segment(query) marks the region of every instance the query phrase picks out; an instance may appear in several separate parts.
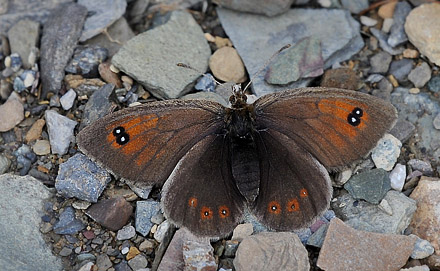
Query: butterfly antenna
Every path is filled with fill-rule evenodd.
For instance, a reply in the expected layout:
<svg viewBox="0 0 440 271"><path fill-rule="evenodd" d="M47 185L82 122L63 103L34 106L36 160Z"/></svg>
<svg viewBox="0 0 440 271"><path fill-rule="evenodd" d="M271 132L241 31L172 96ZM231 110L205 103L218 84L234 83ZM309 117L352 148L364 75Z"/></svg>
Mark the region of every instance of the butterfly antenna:
<svg viewBox="0 0 440 271"><path fill-rule="evenodd" d="M197 69L187 64L183 63L177 63L177 65L178 67L187 68L197 72L198 73L203 76L208 77L209 77L209 76ZM217 85L221 85L221 83L216 80L213 76L211 76L214 81Z"/></svg>
<svg viewBox="0 0 440 271"><path fill-rule="evenodd" d="M271 56L257 72L253 74L252 78L249 82L245 87L243 90L244 93L250 86L254 79L259 74L268 66L271 61L283 51L288 48L291 47L291 44L287 44L281 48Z"/></svg>

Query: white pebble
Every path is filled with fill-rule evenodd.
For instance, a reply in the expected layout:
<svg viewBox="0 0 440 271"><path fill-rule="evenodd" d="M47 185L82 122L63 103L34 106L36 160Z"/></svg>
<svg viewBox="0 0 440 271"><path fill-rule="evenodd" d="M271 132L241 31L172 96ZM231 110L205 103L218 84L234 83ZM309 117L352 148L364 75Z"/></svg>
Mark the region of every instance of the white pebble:
<svg viewBox="0 0 440 271"><path fill-rule="evenodd" d="M395 168L391 171L390 176L391 185L392 189L399 191L399 192L402 191L405 182L406 176L406 166L401 164L396 164Z"/></svg>
<svg viewBox="0 0 440 271"><path fill-rule="evenodd" d="M64 110L68 110L72 108L73 105L77 94L76 93L73 89L71 89L60 98L60 102Z"/></svg>

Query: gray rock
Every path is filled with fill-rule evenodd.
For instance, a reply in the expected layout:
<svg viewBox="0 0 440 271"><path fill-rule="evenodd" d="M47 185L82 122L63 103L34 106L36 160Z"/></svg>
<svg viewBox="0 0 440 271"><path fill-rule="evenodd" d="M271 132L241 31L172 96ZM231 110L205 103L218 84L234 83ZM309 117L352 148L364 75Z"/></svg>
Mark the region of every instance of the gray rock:
<svg viewBox="0 0 440 271"><path fill-rule="evenodd" d="M138 270L142 268L145 268L148 264L148 260L141 254L139 254L132 259L128 261L128 265L130 266L132 270Z"/></svg>
<svg viewBox="0 0 440 271"><path fill-rule="evenodd" d="M348 10L352 13L357 14L364 10L368 8L369 6L368 0L343 0L339 1L341 2L343 8Z"/></svg>
<svg viewBox="0 0 440 271"><path fill-rule="evenodd" d="M365 82L373 84L376 83L380 82L381 80L385 78L383 75L379 74L373 74L369 75L367 79L366 78Z"/></svg>
<svg viewBox="0 0 440 271"><path fill-rule="evenodd" d="M0 34L6 34L9 29L15 24L21 20L25 19L29 19L40 23L44 23L47 19L49 15L49 11L53 9L59 5L63 3L72 2L72 0L42 0L38 1L30 0L16 0L12 1L1 1L0 6L7 5L4 8L0 7Z"/></svg>
<svg viewBox="0 0 440 271"><path fill-rule="evenodd" d="M167 220L165 220L158 226L156 231L154 234L154 239L160 243L164 240L167 234L169 234L170 226L170 222Z"/></svg>
<svg viewBox="0 0 440 271"><path fill-rule="evenodd" d="M68 65L66 66L65 71L69 73L82 75L84 77L92 77L90 78L98 77L98 67L100 63L104 62L107 58L108 54L108 50L99 46L83 47L82 46L76 48L73 56Z"/></svg>
<svg viewBox="0 0 440 271"><path fill-rule="evenodd" d="M214 92L210 92L202 91L203 92L199 92L187 94L181 97L181 99L186 100L194 100L192 99L200 100L204 100L213 101L222 104L223 106L227 106L229 104L228 103L223 97L218 94Z"/></svg>
<svg viewBox="0 0 440 271"><path fill-rule="evenodd" d="M429 81L427 85L429 90L435 93L436 93L440 92L440 75L439 75L432 77L430 81Z"/></svg>
<svg viewBox="0 0 440 271"><path fill-rule="evenodd" d="M405 2L398 2L395 7L393 15L393 22L392 26L390 30L390 34L387 41L390 46L394 47L399 45L407 41L408 39L405 32L404 27L405 20L407 16L411 10L412 9L409 3Z"/></svg>
<svg viewBox="0 0 440 271"><path fill-rule="evenodd" d="M62 80L64 79L64 69L71 57L76 46L83 27L85 18L88 10L84 7L75 3L61 5L53 10L50 17L44 25L43 30L43 34L41 40L41 58L40 62L41 68L41 80L43 88L42 95L44 98L50 92L57 94L61 87Z"/></svg>
<svg viewBox="0 0 440 271"><path fill-rule="evenodd" d="M322 247L329 224L325 224L322 226L309 237L307 241L307 245L310 245L316 247Z"/></svg>
<svg viewBox="0 0 440 271"><path fill-rule="evenodd" d="M26 88L23 81L20 77L16 77L14 80L13 85L13 89L18 93L19 93L23 92Z"/></svg>
<svg viewBox="0 0 440 271"><path fill-rule="evenodd" d="M416 201L407 197L402 193L392 190L390 190L386 195L384 199L390 207L392 214L384 212L379 206L362 201L358 201L356 200L348 194L343 195L332 202L332 206L335 212L349 225L356 229L380 233L402 234L409 224L413 216L416 209Z"/></svg>
<svg viewBox="0 0 440 271"><path fill-rule="evenodd" d="M229 257L234 258L240 242L236 240L227 240L225 243L224 253L222 254L226 257Z"/></svg>
<svg viewBox="0 0 440 271"><path fill-rule="evenodd" d="M18 53L22 60L24 68L31 68L31 66L28 59L32 48L36 47L39 39L40 29L40 23L31 20L25 19L20 21L11 27L8 32L8 37L12 53Z"/></svg>
<svg viewBox="0 0 440 271"><path fill-rule="evenodd" d="M414 85L415 87L420 88L424 86L431 78L431 70L429 66L425 61L421 65L416 67L409 73L408 78Z"/></svg>
<svg viewBox="0 0 440 271"><path fill-rule="evenodd" d="M209 73L206 73L198 80L196 86L195 84L195 89L201 91L210 92L214 92L217 85L215 80L213 76Z"/></svg>
<svg viewBox="0 0 440 271"><path fill-rule="evenodd" d="M369 202L374 204L378 204L382 200L386 194L391 188L390 184L389 175L385 170L381 169L374 169L370 170L367 170L351 177L349 181L343 187L356 199L363 199Z"/></svg>
<svg viewBox="0 0 440 271"><path fill-rule="evenodd" d="M434 171L430 163L422 160L416 159L410 159L407 164L407 165L411 167L413 171L417 171L415 170L422 172L422 174L428 176L432 176Z"/></svg>
<svg viewBox="0 0 440 271"><path fill-rule="evenodd" d="M371 157L376 167L389 171L393 168L400 154L400 148L402 147L402 143L396 138L390 134L385 134L384 137L379 140L376 147L372 151Z"/></svg>
<svg viewBox="0 0 440 271"><path fill-rule="evenodd" d="M140 233L141 235L146 236L150 231L153 224L150 219L155 215L160 212L160 203L152 200L147 200L149 201L137 201L136 204L136 208L135 221L136 231Z"/></svg>
<svg viewBox="0 0 440 271"><path fill-rule="evenodd" d="M48 130L52 153L55 154L62 154L60 155L67 154L70 143L74 141L74 129L77 124L77 122L70 119L60 114L53 110L46 110L45 113L46 125Z"/></svg>
<svg viewBox="0 0 440 271"><path fill-rule="evenodd" d="M112 109L117 106L112 102L111 103L110 97L113 93L115 87L111 84L107 84L102 87L94 92L87 102L85 106L83 116L80 127L80 130L86 126L97 120L102 117L111 112Z"/></svg>
<svg viewBox="0 0 440 271"><path fill-rule="evenodd" d="M127 1L123 0L115 0L95 1L79 0L77 3L87 8L88 12L92 15L87 18L84 24L84 27L79 41L83 42L103 32L107 27L111 25L121 17L125 12L127 4Z"/></svg>
<svg viewBox="0 0 440 271"><path fill-rule="evenodd" d="M398 119L396 123L390 132L390 133L398 139L403 143L407 141L414 133L415 129L415 126L410 122L402 118L398 118Z"/></svg>
<svg viewBox="0 0 440 271"><path fill-rule="evenodd" d="M438 114L437 114L433 121L433 125L435 129L440 130L440 113Z"/></svg>
<svg viewBox="0 0 440 271"><path fill-rule="evenodd" d="M310 270L310 266L307 251L295 234L287 232L280 232L278 233L262 233L245 238L241 243L236 253L236 256L234 260L234 266L237 271L250 270L279 270L280 266L282 266L284 270L302 270L306 271Z"/></svg>
<svg viewBox="0 0 440 271"><path fill-rule="evenodd" d="M184 270L217 270L218 267L215 259L213 255L213 247L205 242L190 241L186 241L183 246L183 257L185 266Z"/></svg>
<svg viewBox="0 0 440 271"><path fill-rule="evenodd" d="M123 229L118 230L117 234L116 239L120 241L123 240L127 240L133 238L136 234L135 228L133 226L129 225L122 228Z"/></svg>
<svg viewBox="0 0 440 271"><path fill-rule="evenodd" d="M359 33L360 24L352 18L349 11L321 9L292 9L281 15L272 18L250 14L245 14L219 8L217 12L222 25L241 57L253 81L253 91L258 96L278 91L307 85L310 80L306 79L284 86L275 86L268 84L264 81L265 70L255 77L255 73L263 67L265 62L279 49L288 44L294 45L303 38L313 36L321 41L322 55L324 62L324 68L329 68L334 64L348 59L363 48L364 43Z"/></svg>
<svg viewBox="0 0 440 271"><path fill-rule="evenodd" d="M415 236L417 239L414 249L410 257L413 259L422 259L426 258L434 253L434 248L429 241L422 239L415 235L411 234L410 236Z"/></svg>
<svg viewBox="0 0 440 271"><path fill-rule="evenodd" d="M63 270L61 260L54 256L50 247L44 240L39 228L41 222L41 218L44 214L43 209L44 203L53 196L49 189L39 181L32 177L28 176L21 177L10 174L0 175L0 207L0 222L1 226L0 237L0 265L2 270L8 271L23 270L27 271L36 270L59 271Z"/></svg>
<svg viewBox="0 0 440 271"><path fill-rule="evenodd" d="M98 45L103 47L107 49L110 57L114 55L122 46L127 41L134 37L135 35L124 17L122 17L114 23L107 29L108 35L104 33L98 35L86 41L85 44L90 45ZM115 43L114 40L120 41Z"/></svg>
<svg viewBox="0 0 440 271"><path fill-rule="evenodd" d="M68 110L71 109L74 103L75 99L77 95L75 91L72 89L71 88L68 92L63 95L60 99L60 103L62 107L64 110Z"/></svg>
<svg viewBox="0 0 440 271"><path fill-rule="evenodd" d="M232 236L231 240L236 240L241 241L246 237L252 235L253 231L253 225L250 223L243 223L245 224L241 224L237 225L233 232L233 236Z"/></svg>
<svg viewBox="0 0 440 271"><path fill-rule="evenodd" d="M108 255L104 254L99 254L101 255L98 255L96 260L96 264L98 268L98 271L105 271L112 267L112 263Z"/></svg>
<svg viewBox="0 0 440 271"><path fill-rule="evenodd" d="M74 209L68 205L60 215L59 220L58 222L54 224L53 229L56 234L66 234L71 235L75 234L79 231L80 231L86 227L86 225L76 218Z"/></svg>
<svg viewBox="0 0 440 271"><path fill-rule="evenodd" d="M425 155L431 158L435 161L439 161L440 159L439 155L436 155L436 151L440 151L440 131L434 128L433 121L437 114L440 113L440 104L436 101L432 99L428 93L420 93L416 95L410 94L406 88L397 87L391 95L391 101L398 110L400 118L405 119L413 124L416 128L415 132L417 133L418 145L419 148L424 148L426 151Z"/></svg>
<svg viewBox="0 0 440 271"><path fill-rule="evenodd" d="M171 14L170 18L166 23L146 32L140 34L126 43L112 59L112 63L119 69L127 74L131 77L139 82L154 95L161 98L174 98L179 97L191 90L191 85L199 75L197 72L187 69L183 69L177 66L179 62L187 64L201 71L205 71L208 66L208 60L211 53L209 46L200 27L189 13L181 11L176 11Z"/></svg>
<svg viewBox="0 0 440 271"><path fill-rule="evenodd" d="M411 71L413 66L414 61L410 59L403 58L403 59L393 61L390 66L389 73L393 75L399 82L404 82L408 80L408 75Z"/></svg>
<svg viewBox="0 0 440 271"><path fill-rule="evenodd" d="M105 188L106 186L111 180L109 173L102 168L98 166L84 155L79 153L71 157L64 163L60 165L58 175L55 183L55 187L60 194L68 198L74 197L83 200L93 202L97 202L98 198Z"/></svg>
<svg viewBox="0 0 440 271"><path fill-rule="evenodd" d="M0 154L0 175L4 173L8 170L11 163L10 159L4 155L2 154Z"/></svg>
<svg viewBox="0 0 440 271"><path fill-rule="evenodd" d="M238 11L251 13L260 14L268 16L273 16L278 15L284 13L289 10L290 6L296 1L294 0L280 0L268 1L262 0L254 1L256 0L251 1L235 0L236 1L224 0L216 0L215 3L222 7Z"/></svg>
<svg viewBox="0 0 440 271"><path fill-rule="evenodd" d="M17 167L19 170L20 175L24 176L28 173L32 164L32 163L36 162L37 158L35 154L29 146L25 144L24 144L13 153L17 160Z"/></svg>
<svg viewBox="0 0 440 271"><path fill-rule="evenodd" d="M370 62L371 68L369 72L372 73L381 73L383 74L387 72L392 59L392 57L389 53L382 51L380 51L380 52L374 55L370 60Z"/></svg>
<svg viewBox="0 0 440 271"><path fill-rule="evenodd" d="M382 31L375 28L370 28L370 31L373 35L375 37L379 40L379 46L385 51L392 55L395 55L402 54L404 50L404 48L400 46L398 46L395 48L394 48L388 44L387 39L388 39L388 35Z"/></svg>
<svg viewBox="0 0 440 271"><path fill-rule="evenodd" d="M64 246L60 252L59 251L59 256L66 257L68 256L73 252L72 249L65 247Z"/></svg>

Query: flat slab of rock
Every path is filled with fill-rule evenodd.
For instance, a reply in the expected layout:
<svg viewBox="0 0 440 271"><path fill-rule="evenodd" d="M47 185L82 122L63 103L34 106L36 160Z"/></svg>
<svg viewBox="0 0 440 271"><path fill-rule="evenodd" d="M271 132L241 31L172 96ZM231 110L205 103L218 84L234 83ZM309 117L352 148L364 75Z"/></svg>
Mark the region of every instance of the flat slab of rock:
<svg viewBox="0 0 440 271"><path fill-rule="evenodd" d="M38 270L59 271L63 269L60 259L52 255L51 249L44 240L39 228L42 221L41 218L44 214L43 210L44 202L54 195L38 180L30 176L24 176L22 177L9 174L0 175L0 211L0 262L1 270L9 271L22 270Z"/></svg>
<svg viewBox="0 0 440 271"><path fill-rule="evenodd" d="M333 9L292 9L281 15L274 17L269 17L251 14L241 13L225 9L219 8L217 10L221 24L234 45L243 61L252 80L254 93L259 96L277 91L298 87L306 86L310 79L299 80L285 86L275 86L264 82L265 71L260 73L257 78L253 78L255 73L263 67L265 62L278 50L287 44L294 45L302 39L311 36L321 41L322 55L324 62L324 68L328 68L335 63L346 60L363 48L364 43L359 33L360 29L360 24L352 18L348 11Z"/></svg>
<svg viewBox="0 0 440 271"><path fill-rule="evenodd" d="M28 60L31 49L37 45L39 39L40 29L40 24L34 21L25 19L20 21L11 27L8 32L8 37L12 53L18 53L20 56L22 61L25 68L30 68L30 64Z"/></svg>
<svg viewBox="0 0 440 271"><path fill-rule="evenodd" d="M201 75L192 70L183 68L177 66L178 63L185 63L203 72L208 68L208 60L211 54L209 46L200 27L190 14L184 11L174 11L166 23L146 32L140 34L128 41L112 58L112 63L120 70L139 82L155 96L166 99L179 97L190 91L190 85Z"/></svg>
<svg viewBox="0 0 440 271"><path fill-rule="evenodd" d="M358 231L346 225L340 219L336 218L331 221L322 247L318 259L317 266L324 270L329 271L362 270L366 271L389 270L398 270L405 265L414 248L416 237L412 236L372 233L370 232Z"/></svg>
<svg viewBox="0 0 440 271"><path fill-rule="evenodd" d="M307 251L296 234L287 232L263 232L243 239L238 248L234 261L234 265L237 271L254 270L252 271L262 270L281 270L280 267L284 270L298 271L302 270L306 271L310 270L308 255Z"/></svg>
<svg viewBox="0 0 440 271"><path fill-rule="evenodd" d="M88 10L84 7L75 3L70 3L61 5L54 9L43 28L43 34L41 40L41 58L40 62L41 68L41 77L43 90L41 96L46 97L47 93L52 92L57 94L61 86L65 74L64 69L71 57L78 42Z"/></svg>
<svg viewBox="0 0 440 271"><path fill-rule="evenodd" d="M0 106L0 132L4 132L8 131L12 129L24 119L24 109L23 105L20 100L20 97L14 91L10 96L6 102Z"/></svg>

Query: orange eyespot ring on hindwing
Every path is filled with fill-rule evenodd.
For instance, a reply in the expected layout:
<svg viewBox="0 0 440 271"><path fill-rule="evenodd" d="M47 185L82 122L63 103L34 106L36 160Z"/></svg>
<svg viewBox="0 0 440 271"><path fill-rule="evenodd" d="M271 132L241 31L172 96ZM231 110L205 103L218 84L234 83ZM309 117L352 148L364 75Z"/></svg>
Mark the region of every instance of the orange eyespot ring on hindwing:
<svg viewBox="0 0 440 271"><path fill-rule="evenodd" d="M300 190L300 197L304 198L307 197L308 197L308 190L304 188Z"/></svg>
<svg viewBox="0 0 440 271"><path fill-rule="evenodd" d="M268 208L268 212L271 213L276 214L280 214L281 212L281 206L279 202L277 201L271 201L270 203L269 201Z"/></svg>
<svg viewBox="0 0 440 271"><path fill-rule="evenodd" d="M197 207L197 198L193 197L192 197L188 200L188 204L189 206L194 208Z"/></svg>
<svg viewBox="0 0 440 271"><path fill-rule="evenodd" d="M204 205L201 209L200 215L201 215L202 220L211 219L213 218L213 211L209 208L205 206Z"/></svg>
<svg viewBox="0 0 440 271"><path fill-rule="evenodd" d="M291 200L287 203L287 210L288 212L292 212L299 211L300 207L298 200L296 198Z"/></svg>
<svg viewBox="0 0 440 271"><path fill-rule="evenodd" d="M225 205L223 205L219 207L219 214L220 218L224 219L225 218L229 217L230 213L230 212L229 208Z"/></svg>

